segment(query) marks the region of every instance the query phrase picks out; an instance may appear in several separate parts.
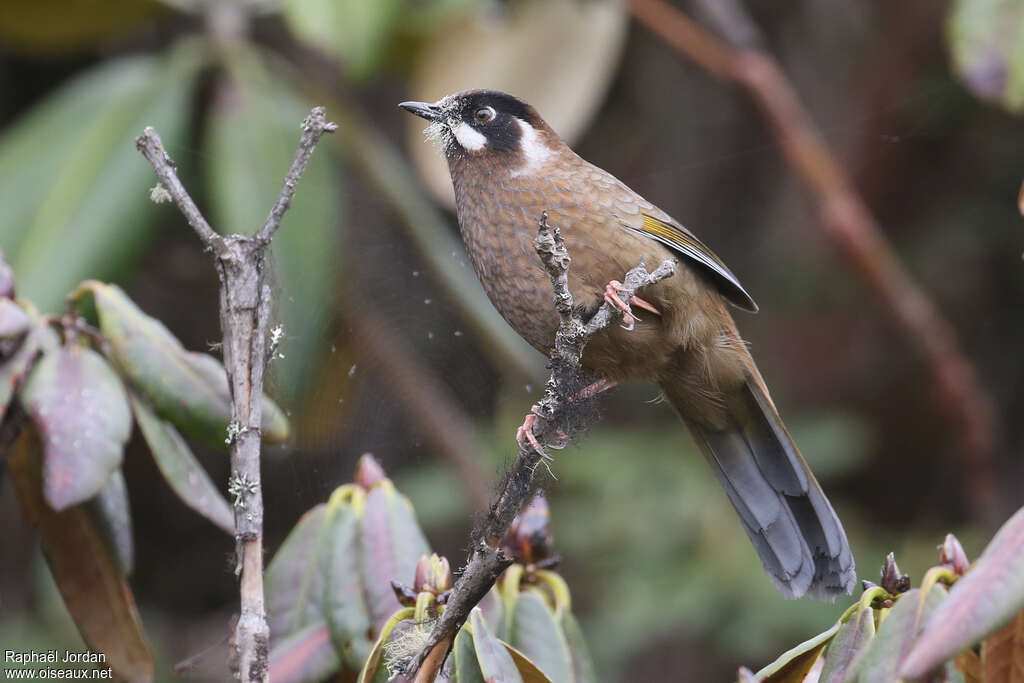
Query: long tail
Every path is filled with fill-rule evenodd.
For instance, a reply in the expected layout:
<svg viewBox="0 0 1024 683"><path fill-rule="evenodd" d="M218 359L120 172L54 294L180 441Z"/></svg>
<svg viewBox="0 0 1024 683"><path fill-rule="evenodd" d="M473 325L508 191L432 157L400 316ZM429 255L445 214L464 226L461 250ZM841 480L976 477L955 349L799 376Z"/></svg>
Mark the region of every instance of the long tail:
<svg viewBox="0 0 1024 683"><path fill-rule="evenodd" d="M744 527L772 580L786 598L796 598L805 594L829 601L852 591L856 578L853 558L843 527L815 478L786 430L754 368L745 382L722 397L725 410L725 423L714 429L691 417L694 397L685 383L668 381L661 385L667 397L688 426L740 516Z"/></svg>

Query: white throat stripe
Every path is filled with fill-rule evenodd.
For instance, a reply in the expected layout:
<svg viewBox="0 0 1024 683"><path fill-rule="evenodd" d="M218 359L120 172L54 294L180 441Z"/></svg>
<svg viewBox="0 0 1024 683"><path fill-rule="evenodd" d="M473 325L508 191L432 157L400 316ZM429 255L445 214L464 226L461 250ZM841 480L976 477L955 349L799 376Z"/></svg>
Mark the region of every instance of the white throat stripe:
<svg viewBox="0 0 1024 683"><path fill-rule="evenodd" d="M463 148L469 151L479 151L485 146L487 141L485 136L465 122L460 122L451 128L456 139Z"/></svg>
<svg viewBox="0 0 1024 683"><path fill-rule="evenodd" d="M512 171L513 176L521 175L535 171L542 166L551 157L552 152L535 128L521 119L516 119L521 131L520 146L524 159L524 165Z"/></svg>

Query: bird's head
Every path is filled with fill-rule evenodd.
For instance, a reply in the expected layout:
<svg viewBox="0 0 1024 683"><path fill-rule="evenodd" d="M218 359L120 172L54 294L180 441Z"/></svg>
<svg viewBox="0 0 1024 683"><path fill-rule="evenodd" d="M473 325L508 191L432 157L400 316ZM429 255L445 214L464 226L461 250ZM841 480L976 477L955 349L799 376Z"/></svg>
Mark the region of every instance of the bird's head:
<svg viewBox="0 0 1024 683"><path fill-rule="evenodd" d="M502 155L511 169L540 166L564 144L530 105L511 95L496 90L470 90L449 95L432 104L411 101L398 104L402 109L428 120L427 136L440 142L443 152L450 160Z"/></svg>

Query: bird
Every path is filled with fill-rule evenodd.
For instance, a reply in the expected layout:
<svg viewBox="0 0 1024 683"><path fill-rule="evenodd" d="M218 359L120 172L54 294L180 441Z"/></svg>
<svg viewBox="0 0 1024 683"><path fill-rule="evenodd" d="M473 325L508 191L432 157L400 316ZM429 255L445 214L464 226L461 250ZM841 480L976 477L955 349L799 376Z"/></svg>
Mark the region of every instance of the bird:
<svg viewBox="0 0 1024 683"><path fill-rule="evenodd" d="M756 313L757 305L725 263L688 229L604 170L579 157L526 101L498 90L474 89L448 95L433 103L408 101L398 107L428 121L426 136L438 143L451 175L460 232L473 267L492 304L516 332L540 352L550 353L559 321L552 302L551 282L533 246L538 218L546 211L549 224L559 229L571 259L567 282L579 310L591 315L606 301L623 310L622 325L606 327L590 339L580 364L600 378L596 391L629 379L654 382L683 421L729 497L770 579L786 599L807 596L830 601L852 591L857 573L844 527L783 423L763 379L737 329L729 306ZM628 301L620 300L618 278L641 262L657 264L677 258L676 274L644 289ZM533 442L530 414L519 432Z"/></svg>

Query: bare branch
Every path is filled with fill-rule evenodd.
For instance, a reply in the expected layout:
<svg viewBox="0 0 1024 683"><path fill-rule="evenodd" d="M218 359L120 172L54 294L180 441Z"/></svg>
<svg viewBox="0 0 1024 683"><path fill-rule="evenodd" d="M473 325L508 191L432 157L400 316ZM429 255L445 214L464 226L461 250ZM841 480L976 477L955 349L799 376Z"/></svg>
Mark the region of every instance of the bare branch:
<svg viewBox="0 0 1024 683"><path fill-rule="evenodd" d="M337 124L326 121L325 108L319 106L312 109L311 113L303 122L301 138L290 168L285 178L283 187L277 201L271 210L264 225L254 239L265 244L270 242L291 202L299 180L306 168L315 147L324 133L332 133L337 130Z"/></svg>
<svg viewBox="0 0 1024 683"><path fill-rule="evenodd" d="M236 553L236 574L240 576L240 613L231 638L231 665L238 680L264 682L268 680L269 630L266 619L263 589L263 507L260 460L261 411L268 331L270 323L271 288L265 281L265 252L286 211L315 145L323 134L335 130L337 125L325 121L323 107L316 107L305 120L299 146L281 192L263 228L253 238L239 235L221 236L210 227L181 183L156 131L148 127L136 141L137 147L152 165L163 187L171 196L207 248L214 252L220 284L220 318L223 337L223 351L231 395L231 422L228 427L231 467L229 489L234 501Z"/></svg>
<svg viewBox="0 0 1024 683"><path fill-rule="evenodd" d="M474 533L473 550L468 564L460 576L442 614L432 630L426 645L410 664L409 673L416 673L428 658L436 663L436 649L449 647L453 636L466 620L471 610L486 594L512 560L501 551L500 544L514 518L530 499L534 491L536 470L546 456L528 445L520 445L519 453L506 475L499 495L480 526ZM552 282L555 307L561 319L551 357L552 371L545 392L535 411L539 417L534 427L534 434L540 442L568 429L565 407L571 399L584 348L593 335L622 318L622 311L606 302L586 324L573 308L573 297L568 288L569 255L557 228L548 228L546 211L542 216L534 245ZM627 273L620 296L626 302L640 289L675 274L675 259L669 259L653 272L648 272L643 261Z"/></svg>
<svg viewBox="0 0 1024 683"><path fill-rule="evenodd" d="M136 138L136 147L151 164L160 182L160 186L169 194L206 247L219 255L223 248L223 238L212 229L178 178L175 163L166 152L159 134L151 127L146 127L142 135Z"/></svg>

